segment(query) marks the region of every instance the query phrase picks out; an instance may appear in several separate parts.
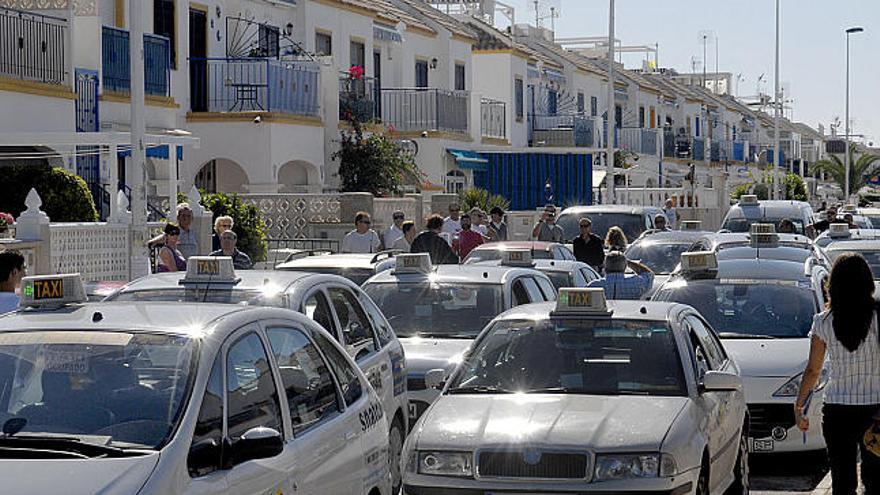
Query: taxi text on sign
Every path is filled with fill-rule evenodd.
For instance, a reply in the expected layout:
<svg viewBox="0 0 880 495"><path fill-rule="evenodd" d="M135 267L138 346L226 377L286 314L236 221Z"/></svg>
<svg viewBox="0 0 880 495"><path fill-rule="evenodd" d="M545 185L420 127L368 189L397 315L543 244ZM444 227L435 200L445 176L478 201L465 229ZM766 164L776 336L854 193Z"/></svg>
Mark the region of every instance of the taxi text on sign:
<svg viewBox="0 0 880 495"><path fill-rule="evenodd" d="M53 279L34 280L32 288L34 300L55 299L63 298L63 279L59 278L51 278Z"/></svg>

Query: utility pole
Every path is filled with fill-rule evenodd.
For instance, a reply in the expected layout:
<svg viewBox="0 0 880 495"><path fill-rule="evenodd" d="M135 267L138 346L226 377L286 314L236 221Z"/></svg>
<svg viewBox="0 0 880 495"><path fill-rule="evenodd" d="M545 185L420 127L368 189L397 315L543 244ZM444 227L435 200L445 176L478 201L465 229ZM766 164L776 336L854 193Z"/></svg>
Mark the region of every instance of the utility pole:
<svg viewBox="0 0 880 495"><path fill-rule="evenodd" d="M774 96L775 100L774 125L774 159L773 168L771 198L777 199L778 195L778 170L781 163L780 144L780 62L779 58L780 46L780 0L776 0L776 21L775 62L775 92Z"/></svg>
<svg viewBox="0 0 880 495"><path fill-rule="evenodd" d="M715 64L716 72L714 78L714 82L713 87L714 89L713 94L720 94L720 91L718 90L719 80L719 46L718 37L716 34L715 39L716 55Z"/></svg>
<svg viewBox="0 0 880 495"><path fill-rule="evenodd" d="M707 76L706 78L707 55L707 40L708 36L704 33L702 37L703 39L703 72L702 85L704 89L706 88Z"/></svg>
<svg viewBox="0 0 880 495"><path fill-rule="evenodd" d="M614 141L616 126L615 103L614 64L614 30L615 0L609 0L609 27L608 50L608 92L607 115L606 146L606 163L607 175L606 173L608 204L615 204L614 179Z"/></svg>
<svg viewBox="0 0 880 495"><path fill-rule="evenodd" d="M130 19L129 34L130 80L130 98L131 176L131 197L130 206L132 215L131 234L132 232L130 269L132 278L148 275L148 267L146 211L145 166L145 88L143 46L144 34L144 0L129 0Z"/></svg>
<svg viewBox="0 0 880 495"><path fill-rule="evenodd" d="M865 31L860 27L846 28L846 91L845 114L845 176L845 199L849 202L850 192L850 128L849 105L849 44L850 34L859 33Z"/></svg>

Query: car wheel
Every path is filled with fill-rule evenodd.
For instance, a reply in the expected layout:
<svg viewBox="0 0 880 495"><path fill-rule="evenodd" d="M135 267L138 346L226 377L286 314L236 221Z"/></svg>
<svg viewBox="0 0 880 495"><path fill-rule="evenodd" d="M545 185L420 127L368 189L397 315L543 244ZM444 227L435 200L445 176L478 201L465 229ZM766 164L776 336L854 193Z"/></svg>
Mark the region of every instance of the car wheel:
<svg viewBox="0 0 880 495"><path fill-rule="evenodd" d="M748 437L745 431L743 431L739 444L737 460L734 469L734 480L732 484L725 493L728 495L744 495L749 493L750 487L749 458Z"/></svg>
<svg viewBox="0 0 880 495"><path fill-rule="evenodd" d="M702 466L696 486L695 495L709 495L709 470L704 460L704 465Z"/></svg>
<svg viewBox="0 0 880 495"><path fill-rule="evenodd" d="M390 469L392 477L392 493L396 495L400 493L402 486L402 476L400 464L404 438L403 435L403 428L399 420L395 420L392 424L389 434L389 453Z"/></svg>

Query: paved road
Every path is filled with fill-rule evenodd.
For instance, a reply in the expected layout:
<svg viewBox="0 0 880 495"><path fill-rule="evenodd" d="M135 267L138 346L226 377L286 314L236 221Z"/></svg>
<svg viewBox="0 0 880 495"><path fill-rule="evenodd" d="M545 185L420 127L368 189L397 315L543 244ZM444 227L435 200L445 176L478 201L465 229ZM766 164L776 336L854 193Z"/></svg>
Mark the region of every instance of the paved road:
<svg viewBox="0 0 880 495"><path fill-rule="evenodd" d="M786 493L802 495L816 491L822 491L822 482L827 473L827 463L823 454L779 454L771 455L751 455L751 485L752 493L777 495Z"/></svg>

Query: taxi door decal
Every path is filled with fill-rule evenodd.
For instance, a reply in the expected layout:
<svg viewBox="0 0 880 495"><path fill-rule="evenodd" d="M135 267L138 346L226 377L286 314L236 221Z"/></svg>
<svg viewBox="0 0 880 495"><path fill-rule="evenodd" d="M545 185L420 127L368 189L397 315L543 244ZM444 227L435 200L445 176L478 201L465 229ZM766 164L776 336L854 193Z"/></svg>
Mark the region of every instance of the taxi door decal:
<svg viewBox="0 0 880 495"><path fill-rule="evenodd" d="M392 350L388 352L391 364L393 381L393 395L398 396L406 392L406 383L405 360L402 352Z"/></svg>

